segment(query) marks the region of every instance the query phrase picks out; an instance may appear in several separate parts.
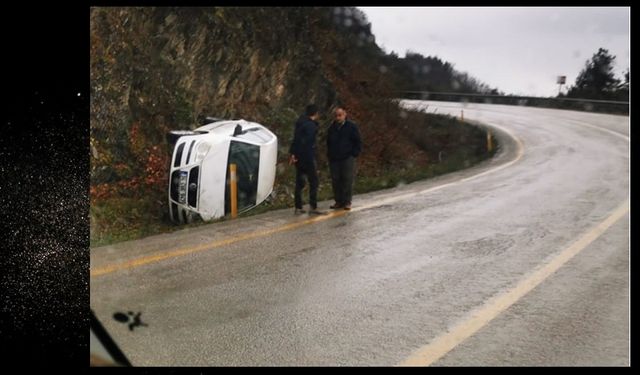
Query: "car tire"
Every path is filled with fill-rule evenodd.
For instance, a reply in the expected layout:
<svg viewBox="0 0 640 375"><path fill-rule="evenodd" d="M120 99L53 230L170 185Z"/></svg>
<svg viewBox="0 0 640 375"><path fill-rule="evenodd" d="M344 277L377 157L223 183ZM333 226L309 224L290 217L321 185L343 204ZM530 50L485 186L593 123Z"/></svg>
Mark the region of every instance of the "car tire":
<svg viewBox="0 0 640 375"><path fill-rule="evenodd" d="M276 189L273 189L271 193L264 199L264 202L268 204L271 204L275 202L277 198L277 193Z"/></svg>

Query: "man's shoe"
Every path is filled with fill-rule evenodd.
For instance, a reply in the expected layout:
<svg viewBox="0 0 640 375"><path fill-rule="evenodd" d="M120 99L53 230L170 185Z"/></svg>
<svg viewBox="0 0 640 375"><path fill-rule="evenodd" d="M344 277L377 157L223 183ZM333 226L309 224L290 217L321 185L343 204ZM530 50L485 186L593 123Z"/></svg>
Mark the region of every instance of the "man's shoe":
<svg viewBox="0 0 640 375"><path fill-rule="evenodd" d="M339 203L335 203L329 207L332 209L338 209L343 208L343 205Z"/></svg>
<svg viewBox="0 0 640 375"><path fill-rule="evenodd" d="M351 205L352 204L348 203L346 204L345 204L343 208L345 209L343 210L349 210L351 209Z"/></svg>
<svg viewBox="0 0 640 375"><path fill-rule="evenodd" d="M297 208L294 210L294 214L297 215L306 213L305 209Z"/></svg>
<svg viewBox="0 0 640 375"><path fill-rule="evenodd" d="M320 215L325 215L326 213L326 212L318 210L319 209L315 208L309 211L309 214Z"/></svg>

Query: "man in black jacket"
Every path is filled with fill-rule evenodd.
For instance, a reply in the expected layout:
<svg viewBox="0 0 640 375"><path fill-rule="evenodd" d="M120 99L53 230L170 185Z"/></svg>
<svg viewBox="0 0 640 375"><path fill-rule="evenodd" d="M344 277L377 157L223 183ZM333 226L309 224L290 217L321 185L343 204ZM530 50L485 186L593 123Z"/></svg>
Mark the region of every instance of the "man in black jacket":
<svg viewBox="0 0 640 375"><path fill-rule="evenodd" d="M347 114L346 110L342 107L338 107L335 111L335 119L328 129L327 142L327 150L335 202L331 207L333 209L340 209L351 210L352 188L354 180L355 160L359 155L361 151L362 145L360 133L356 124L346 118Z"/></svg>
<svg viewBox="0 0 640 375"><path fill-rule="evenodd" d="M310 185L309 196L310 214L323 214L317 208L317 202L318 180L316 156L316 137L318 129L319 111L317 105L309 104L306 109L305 114L298 119L295 124L294 137L289 152L290 154L289 165L295 164L296 170L295 201L295 214L304 213L302 198L302 191L305 185L305 175Z"/></svg>

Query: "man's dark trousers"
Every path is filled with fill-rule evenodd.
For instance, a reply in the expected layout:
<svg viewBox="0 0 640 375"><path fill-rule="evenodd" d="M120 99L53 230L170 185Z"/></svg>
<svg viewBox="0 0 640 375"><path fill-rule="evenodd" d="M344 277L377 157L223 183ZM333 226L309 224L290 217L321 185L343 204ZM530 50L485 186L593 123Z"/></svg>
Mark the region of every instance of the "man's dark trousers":
<svg viewBox="0 0 640 375"><path fill-rule="evenodd" d="M351 203L352 195L352 188L354 177L355 157L347 157L346 159L335 161L330 161L330 169L333 189L335 196L334 198L337 203L343 206Z"/></svg>
<svg viewBox="0 0 640 375"><path fill-rule="evenodd" d="M311 209L317 209L317 203L318 178L315 161L298 161L296 164L296 181L294 199L295 197L295 208L301 209L303 205L302 198L302 191L305 185L305 175L308 180L310 185L309 196L309 201Z"/></svg>

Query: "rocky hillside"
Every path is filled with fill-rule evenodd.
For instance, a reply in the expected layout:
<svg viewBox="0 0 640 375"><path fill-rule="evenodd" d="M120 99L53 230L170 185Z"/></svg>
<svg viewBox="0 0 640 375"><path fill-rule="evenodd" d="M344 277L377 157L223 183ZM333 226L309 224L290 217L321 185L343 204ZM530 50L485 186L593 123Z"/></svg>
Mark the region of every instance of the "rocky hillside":
<svg viewBox="0 0 640 375"><path fill-rule="evenodd" d="M154 147L162 144L165 132L171 129L196 127L199 116L211 115L265 121L278 117L278 112L285 110L301 111L306 104L313 101L326 110L339 102L353 107L352 115L364 124L369 122L359 104L363 96L361 82L369 76L370 81L377 80L364 66L356 76L350 76L351 67L358 62L350 55L348 41L341 40L333 28L332 9L290 8L92 8L91 15L91 139L94 159L92 180L97 184L126 177L125 168L138 173L143 166L128 165L133 161L148 162L154 155L161 159L164 151ZM277 128L286 124L267 124Z"/></svg>
<svg viewBox="0 0 640 375"><path fill-rule="evenodd" d="M382 168L408 164L415 167L429 165L429 152L415 142L406 130L405 116L389 98L393 97L394 81L362 13L353 8L117 8L91 8L90 18L91 130L91 184L92 232L99 221L122 220L122 215L100 218L100 205L111 199L145 199L150 202L139 215L163 216L166 212L166 191L168 162L170 154L165 138L166 132L173 129L194 129L203 116L242 118L259 122L271 128L279 136L280 160L276 185L292 182L286 159L294 121L308 103L314 102L323 109L322 129L326 130L333 108L338 105L347 106L350 117L360 125L364 143L364 151L359 161L359 176L379 176ZM324 143L319 141L320 168L324 162ZM126 209L127 215L136 210Z"/></svg>

